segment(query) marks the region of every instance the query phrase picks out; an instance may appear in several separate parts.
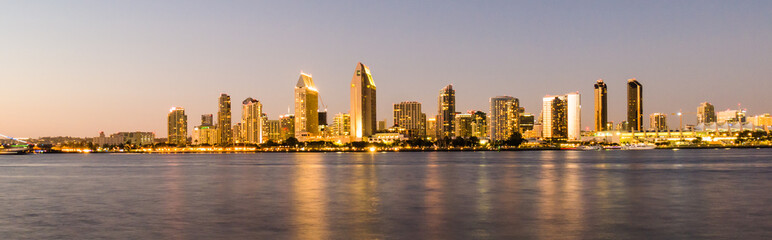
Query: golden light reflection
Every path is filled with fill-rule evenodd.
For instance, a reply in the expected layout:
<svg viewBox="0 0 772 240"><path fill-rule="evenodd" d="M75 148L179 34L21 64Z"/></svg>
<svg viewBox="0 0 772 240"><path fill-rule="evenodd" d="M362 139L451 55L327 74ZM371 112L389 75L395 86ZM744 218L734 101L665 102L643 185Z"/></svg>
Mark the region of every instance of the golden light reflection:
<svg viewBox="0 0 772 240"><path fill-rule="evenodd" d="M425 195L424 204L427 208L426 213L426 218L425 222L428 236L422 238L426 239L440 239L444 236L443 233L444 229L443 222L446 216L445 209L445 203L442 194L440 190L444 188L441 178L440 167L437 163L438 159L435 152L434 154L430 155L428 165L426 169L426 173L425 188L427 192Z"/></svg>
<svg viewBox="0 0 772 240"><path fill-rule="evenodd" d="M351 232L352 239L377 239L378 230L376 227L380 225L379 222L381 218L380 206L381 204L378 194L378 178L375 163L375 156L371 154L359 154L356 163L356 167L354 168L352 189L353 197L352 207L355 213L353 224L355 231Z"/></svg>
<svg viewBox="0 0 772 240"><path fill-rule="evenodd" d="M164 172L164 185L166 190L164 196L164 211L165 215L163 219L165 226L162 231L165 239L185 239L184 231L185 219L183 215L184 208L183 204L184 200L184 189L181 188L182 179L180 179L183 175L180 168L175 165L169 165L169 169Z"/></svg>
<svg viewBox="0 0 772 240"><path fill-rule="evenodd" d="M582 211L583 207L582 184L578 172L580 172L579 166L574 163L558 164L552 166L546 165L542 168L538 185L541 191L538 215L540 219L539 224L539 238L544 239L571 238L579 237L585 225L584 213Z"/></svg>
<svg viewBox="0 0 772 240"><path fill-rule="evenodd" d="M327 197L325 191L326 186L325 171L321 163L322 159L317 155L298 155L299 163L294 167L295 171L292 184L293 191L292 214L292 224L294 229L295 239L329 239L329 232L327 220Z"/></svg>

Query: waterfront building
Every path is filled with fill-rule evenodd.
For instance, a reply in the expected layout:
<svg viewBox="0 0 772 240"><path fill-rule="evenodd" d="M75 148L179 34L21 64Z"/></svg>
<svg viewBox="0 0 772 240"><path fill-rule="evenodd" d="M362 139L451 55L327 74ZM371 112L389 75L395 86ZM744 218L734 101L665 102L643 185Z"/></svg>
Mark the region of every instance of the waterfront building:
<svg viewBox="0 0 772 240"><path fill-rule="evenodd" d="M471 130L471 136L475 137L479 139L488 139L488 123L487 114L482 111L475 111L471 110L467 112L472 115Z"/></svg>
<svg viewBox="0 0 772 240"><path fill-rule="evenodd" d="M350 136L350 115L346 113L338 113L333 117L332 134L335 136Z"/></svg>
<svg viewBox="0 0 772 240"><path fill-rule="evenodd" d="M167 143L170 145L176 145L183 146L187 144L187 117L184 108L180 107L172 107L168 116L168 132Z"/></svg>
<svg viewBox="0 0 772 240"><path fill-rule="evenodd" d="M363 137L368 137L374 134L376 130L376 87L369 68L360 62L356 66L355 72L352 78L351 87L351 95L350 122L351 128L350 132L352 140L361 141Z"/></svg>
<svg viewBox="0 0 772 240"><path fill-rule="evenodd" d="M295 88L295 137L299 139L302 137L318 136L318 91L312 79L312 75L301 73Z"/></svg>
<svg viewBox="0 0 772 240"><path fill-rule="evenodd" d="M387 125L387 120L385 119L377 122L378 126L377 128L377 132L386 132L388 130Z"/></svg>
<svg viewBox="0 0 772 240"><path fill-rule="evenodd" d="M201 115L201 126L214 126L213 118L213 114L205 114Z"/></svg>
<svg viewBox="0 0 772 240"><path fill-rule="evenodd" d="M280 120L268 120L266 125L268 130L266 131L267 133L267 139L275 142L279 142L283 140L281 134L281 127Z"/></svg>
<svg viewBox="0 0 772 240"><path fill-rule="evenodd" d="M287 114L285 115L281 115L280 117L281 139L283 141L291 137L295 137L295 116L292 114Z"/></svg>
<svg viewBox="0 0 772 240"><path fill-rule="evenodd" d="M772 117L769 113L765 113L765 114L758 115L751 117L748 118L748 122L754 125L755 126L772 126Z"/></svg>
<svg viewBox="0 0 772 240"><path fill-rule="evenodd" d="M135 132L119 132L112 134L108 137L105 136L104 132L100 132L100 136L93 139L92 142L95 145L99 147L114 145L118 145L122 144L138 146L145 146L154 144L155 138L155 134L152 132L142 132L139 131Z"/></svg>
<svg viewBox="0 0 772 240"><path fill-rule="evenodd" d="M426 129L426 135L427 139L432 140L437 140L437 120L436 116L431 118L426 119L426 125L425 123Z"/></svg>
<svg viewBox="0 0 772 240"><path fill-rule="evenodd" d="M233 143L233 138L231 115L231 99L229 95L222 93L218 100L219 105L218 112L218 124L217 128L219 132L218 144L225 146L227 146Z"/></svg>
<svg viewBox="0 0 772 240"><path fill-rule="evenodd" d="M698 108L697 113L697 123L713 123L717 121L716 116L715 109L713 105L707 102L703 102Z"/></svg>
<svg viewBox="0 0 772 240"><path fill-rule="evenodd" d="M608 130L607 127L607 87L603 80L599 79L594 85L594 94L595 120L595 131L604 131Z"/></svg>
<svg viewBox="0 0 772 240"><path fill-rule="evenodd" d="M643 131L643 113L642 100L643 96L642 89L642 85L634 78L628 80L627 87L627 122L629 127L628 131Z"/></svg>
<svg viewBox="0 0 772 240"><path fill-rule="evenodd" d="M394 126L398 128L397 132L402 134L410 139L425 137L423 133L425 132L425 116L422 112L420 103L413 101L407 101L399 103L393 105L393 118Z"/></svg>
<svg viewBox="0 0 772 240"><path fill-rule="evenodd" d="M472 128L473 118L472 114L457 114L455 115L454 124L454 136L458 138L458 137L463 138L468 138L472 136Z"/></svg>
<svg viewBox="0 0 772 240"><path fill-rule="evenodd" d="M250 97L242 101L242 111L241 142L251 144L259 144L263 142L263 121L262 104L257 100ZM238 133L235 130L234 133Z"/></svg>
<svg viewBox="0 0 772 240"><path fill-rule="evenodd" d="M452 84L448 85L440 90L438 101L437 129L438 133L438 138L453 138L455 133L454 128L454 123L456 111L455 110L455 91L453 88Z"/></svg>
<svg viewBox="0 0 772 240"><path fill-rule="evenodd" d="M548 95L543 98L542 121L543 138L556 139L566 139L572 141L580 140L581 136L581 101L579 92L574 92L563 95L555 96Z"/></svg>
<svg viewBox="0 0 772 240"><path fill-rule="evenodd" d="M210 126L202 125L194 128L192 139L192 145L208 145L212 146L217 144L218 136L218 132L216 126Z"/></svg>
<svg viewBox="0 0 772 240"><path fill-rule="evenodd" d="M650 115L650 128L657 131L667 131L668 129L666 122L666 114L662 113L654 113Z"/></svg>
<svg viewBox="0 0 772 240"><path fill-rule="evenodd" d="M265 142L269 139L269 135L268 116L266 113L262 112L261 115L260 123L261 127L261 139L260 143L264 143ZM261 112L262 110L262 104L261 106Z"/></svg>
<svg viewBox="0 0 772 240"><path fill-rule="evenodd" d="M490 129L489 133L491 142L502 141L507 139L515 132L520 131L519 120L520 107L518 99L510 96L498 96L496 97L490 98L490 119L489 123Z"/></svg>

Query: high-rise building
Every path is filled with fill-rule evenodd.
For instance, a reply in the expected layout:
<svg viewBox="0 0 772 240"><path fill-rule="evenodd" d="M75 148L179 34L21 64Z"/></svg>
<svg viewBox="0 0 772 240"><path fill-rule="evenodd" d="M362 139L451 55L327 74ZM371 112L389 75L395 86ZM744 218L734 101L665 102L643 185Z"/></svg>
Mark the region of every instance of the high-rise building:
<svg viewBox="0 0 772 240"><path fill-rule="evenodd" d="M223 92L219 98L218 120L218 124L217 128L219 132L218 144L226 146L233 143L232 139L233 135L232 131L231 110L231 97Z"/></svg>
<svg viewBox="0 0 772 240"><path fill-rule="evenodd" d="M490 119L489 123L490 129L489 133L491 142L492 140L493 142L506 140L514 133L519 131L519 110L520 108L518 99L510 96L498 96L496 97L490 98Z"/></svg>
<svg viewBox="0 0 772 240"><path fill-rule="evenodd" d="M713 123L717 121L716 116L715 109L713 105L707 102L703 102L698 108L697 119L697 123Z"/></svg>
<svg viewBox="0 0 772 240"><path fill-rule="evenodd" d="M454 124L454 136L456 137L467 138L471 137L473 132L472 130L472 126L474 118L473 118L472 114L457 114L455 115Z"/></svg>
<svg viewBox="0 0 772 240"><path fill-rule="evenodd" d="M281 129L280 120L268 120L266 125L268 129L267 134L267 139L272 141L277 142L284 140L281 136Z"/></svg>
<svg viewBox="0 0 772 240"><path fill-rule="evenodd" d="M250 97L243 101L242 110L242 123L241 130L242 134L241 138L243 143L254 144L259 144L263 142L263 133L262 104L257 100Z"/></svg>
<svg viewBox="0 0 772 240"><path fill-rule="evenodd" d="M431 140L437 140L437 123L436 116L431 118L426 119L426 125L425 123L426 129L426 137Z"/></svg>
<svg viewBox="0 0 772 240"><path fill-rule="evenodd" d="M260 123L262 131L261 132L261 143L262 143L266 142L269 138L268 114L264 113L265 112L261 113L261 121Z"/></svg>
<svg viewBox="0 0 772 240"><path fill-rule="evenodd" d="M369 68L360 62L358 63L352 78L351 87L351 99L350 122L351 128L350 133L353 140L362 140L363 137L368 137L374 134L376 130L376 111L376 85L375 85L371 74Z"/></svg>
<svg viewBox="0 0 772 240"><path fill-rule="evenodd" d="M488 138L488 133L487 114L482 111L469 111L468 113L472 115L471 132L471 136L481 139Z"/></svg>
<svg viewBox="0 0 772 240"><path fill-rule="evenodd" d="M287 114L285 115L281 115L280 117L281 139L283 141L291 137L295 137L295 116L292 114Z"/></svg>
<svg viewBox="0 0 772 240"><path fill-rule="evenodd" d="M454 123L456 111L455 110L455 91L451 84L441 89L439 94L438 101L438 109L437 124L438 138L453 138L455 133L454 130Z"/></svg>
<svg viewBox="0 0 772 240"><path fill-rule="evenodd" d="M172 107L168 116L168 134L167 143L170 145L179 145L183 146L187 144L187 116L185 112L184 108L178 107Z"/></svg>
<svg viewBox="0 0 772 240"><path fill-rule="evenodd" d="M334 116L332 130L334 136L350 136L350 115L345 113L339 113Z"/></svg>
<svg viewBox="0 0 772 240"><path fill-rule="evenodd" d="M295 88L295 136L296 138L312 136L318 136L318 92L312 79L312 76L304 73L301 74Z"/></svg>
<svg viewBox="0 0 772 240"><path fill-rule="evenodd" d="M642 89L642 85L634 78L628 80L627 87L627 122L630 129L626 130L635 131L643 131L643 113L642 100L643 96Z"/></svg>
<svg viewBox="0 0 772 240"><path fill-rule="evenodd" d="M425 121L422 116L421 103L413 101L407 101L399 103L393 105L394 108L393 113L394 117L393 119L394 125L397 129L397 132L411 139L426 137L423 136Z"/></svg>
<svg viewBox="0 0 772 240"><path fill-rule="evenodd" d="M668 129L666 122L666 114L662 113L654 113L650 115L650 128L657 131L667 131Z"/></svg>
<svg viewBox="0 0 772 240"><path fill-rule="evenodd" d="M204 114L202 115L201 116L201 126L214 126L213 117L213 115L211 114Z"/></svg>
<svg viewBox="0 0 772 240"><path fill-rule="evenodd" d="M558 96L552 96L548 95L543 98L542 120L542 135L544 138L559 139L565 139L573 141L579 140L581 137L581 103L580 94L577 92L576 92Z"/></svg>
<svg viewBox="0 0 772 240"><path fill-rule="evenodd" d="M206 126L202 125L202 126L195 127L192 136L192 145L217 145L218 134L217 130L215 126Z"/></svg>
<svg viewBox="0 0 772 240"><path fill-rule="evenodd" d="M387 127L387 119L385 119L377 122L378 126L377 128L377 132L386 132L388 130Z"/></svg>
<svg viewBox="0 0 772 240"><path fill-rule="evenodd" d="M594 89L595 125L595 131L603 131L610 130L607 127L607 87L603 80L599 79L594 85Z"/></svg>

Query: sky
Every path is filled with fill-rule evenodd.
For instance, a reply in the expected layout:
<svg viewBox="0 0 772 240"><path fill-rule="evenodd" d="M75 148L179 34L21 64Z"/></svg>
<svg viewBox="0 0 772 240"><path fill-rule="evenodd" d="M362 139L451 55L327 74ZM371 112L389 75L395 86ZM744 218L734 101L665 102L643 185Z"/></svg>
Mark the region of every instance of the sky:
<svg viewBox="0 0 772 240"><path fill-rule="evenodd" d="M349 85L358 61L369 66L377 87L378 118L392 123L393 103L418 100L429 117L436 114L439 90L450 83L455 86L457 111L480 110L489 112L489 97L507 95L518 98L527 112L539 115L543 96L578 91L582 97L582 129L593 128L593 83L603 78L609 89L609 120L617 123L625 119L626 80L635 77L643 86L645 127L649 124L648 115L655 112L672 113L684 111L686 123L694 123L697 105L708 100L718 110L746 108L750 115L772 112L769 92L772 88L772 1L360 1L0 1L0 133L16 137L67 136L92 137L103 131L108 134L121 131L151 131L165 138L167 115L172 106L185 107L190 128L200 124L200 114L216 113L219 93L232 95L234 124L241 118L241 101L251 96L262 102L269 119L276 119L293 107L293 90L301 71L312 75L331 120L334 113L349 111ZM668 117L669 126L678 126L676 116Z"/></svg>

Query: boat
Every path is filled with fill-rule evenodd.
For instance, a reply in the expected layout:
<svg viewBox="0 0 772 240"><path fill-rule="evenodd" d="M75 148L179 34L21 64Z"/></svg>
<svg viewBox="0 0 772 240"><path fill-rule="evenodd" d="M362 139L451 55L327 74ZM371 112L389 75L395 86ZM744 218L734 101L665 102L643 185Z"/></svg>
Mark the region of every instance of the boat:
<svg viewBox="0 0 772 240"><path fill-rule="evenodd" d="M577 146L576 150L591 151L595 151L604 149L601 146L597 145L582 145L578 147Z"/></svg>
<svg viewBox="0 0 772 240"><path fill-rule="evenodd" d="M6 146L0 145L0 155L20 154L22 154L27 153L29 149L30 149L28 145L14 145Z"/></svg>
<svg viewBox="0 0 772 240"><path fill-rule="evenodd" d="M610 145L608 146L604 146L603 149L606 150L618 150L622 149L622 146L614 145Z"/></svg>
<svg viewBox="0 0 772 240"><path fill-rule="evenodd" d="M641 143L637 143L635 144L628 144L623 146L622 149L623 150L646 150L655 149L656 147L656 145L652 144Z"/></svg>

